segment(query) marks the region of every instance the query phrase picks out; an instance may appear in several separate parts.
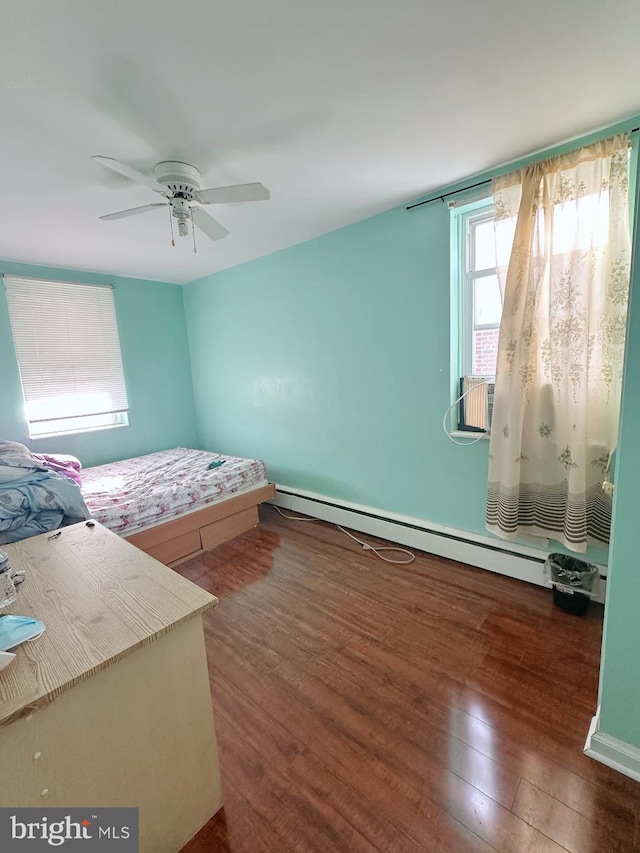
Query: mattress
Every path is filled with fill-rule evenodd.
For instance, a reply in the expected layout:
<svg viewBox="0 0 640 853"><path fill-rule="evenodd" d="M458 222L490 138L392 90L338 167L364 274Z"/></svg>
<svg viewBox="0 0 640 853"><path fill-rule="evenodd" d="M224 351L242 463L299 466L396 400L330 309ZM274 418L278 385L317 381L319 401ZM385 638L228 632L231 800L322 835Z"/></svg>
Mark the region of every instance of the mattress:
<svg viewBox="0 0 640 853"><path fill-rule="evenodd" d="M82 492L92 517L116 533L128 535L210 505L267 483L265 466L262 461L235 457L180 447L82 470Z"/></svg>

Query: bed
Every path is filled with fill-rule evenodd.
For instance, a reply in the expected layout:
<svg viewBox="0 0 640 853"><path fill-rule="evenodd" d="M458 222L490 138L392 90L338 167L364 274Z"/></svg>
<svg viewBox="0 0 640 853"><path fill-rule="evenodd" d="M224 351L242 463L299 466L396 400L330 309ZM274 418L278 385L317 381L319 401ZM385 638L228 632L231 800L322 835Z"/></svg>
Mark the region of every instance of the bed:
<svg viewBox="0 0 640 853"><path fill-rule="evenodd" d="M155 558L172 567L192 557L205 552L259 524L258 504L275 496L275 486L267 481L265 464L261 461L179 447L173 449L82 470L82 493L93 518Z"/></svg>

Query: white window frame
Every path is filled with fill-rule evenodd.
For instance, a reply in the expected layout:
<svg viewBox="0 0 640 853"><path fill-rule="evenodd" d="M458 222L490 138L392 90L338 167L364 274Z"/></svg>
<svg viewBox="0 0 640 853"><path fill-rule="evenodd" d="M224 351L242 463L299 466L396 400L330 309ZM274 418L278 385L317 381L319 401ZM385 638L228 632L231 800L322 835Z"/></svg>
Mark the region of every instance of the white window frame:
<svg viewBox="0 0 640 853"><path fill-rule="evenodd" d="M87 432L128 425L128 404L112 285L101 285L26 278L4 274L9 315L24 399L24 412L30 438L36 439ZM51 336L50 329L59 330L59 340L57 333Z"/></svg>
<svg viewBox="0 0 640 853"><path fill-rule="evenodd" d="M496 267L479 270L472 269L472 262L475 252L475 240L476 228L479 224L494 220L494 211L492 198L488 197L456 210L458 240L459 264L456 284L459 290L459 356L460 376L475 376L493 379L494 373L473 372L473 359L474 331L479 330L499 329L499 323L489 324L476 324L474 306L475 282L484 277L496 275Z"/></svg>
<svg viewBox="0 0 640 853"><path fill-rule="evenodd" d="M450 202L450 256L451 334L451 356L450 369L452 400L451 423L452 435L476 435L479 428L463 425L463 407L466 422L468 407L457 405L461 392L463 377L474 377L487 381L481 387L481 391L473 393L466 402L476 409L478 404L486 406L485 427L484 438L489 436L495 377L491 374L473 374L474 328L481 328L474 325L474 283L476 279L495 274L495 268L484 270L473 270L471 266L474 250L474 225L494 218L493 197L486 193L471 200ZM485 324L482 328L499 328L499 324Z"/></svg>

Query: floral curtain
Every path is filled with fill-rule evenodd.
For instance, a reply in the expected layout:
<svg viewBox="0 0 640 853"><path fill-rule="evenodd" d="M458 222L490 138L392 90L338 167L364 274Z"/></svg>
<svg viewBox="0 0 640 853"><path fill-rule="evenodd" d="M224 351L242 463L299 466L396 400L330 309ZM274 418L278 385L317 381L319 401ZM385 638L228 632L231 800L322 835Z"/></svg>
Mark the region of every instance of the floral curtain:
<svg viewBox="0 0 640 853"><path fill-rule="evenodd" d="M611 519L611 498L602 491L602 482L617 441L631 255L628 197L628 138L626 134L527 167L495 180L493 184L498 272L503 299L491 435L486 519L488 529L505 538L527 535L556 539L574 551L584 552L588 544L608 543Z"/></svg>

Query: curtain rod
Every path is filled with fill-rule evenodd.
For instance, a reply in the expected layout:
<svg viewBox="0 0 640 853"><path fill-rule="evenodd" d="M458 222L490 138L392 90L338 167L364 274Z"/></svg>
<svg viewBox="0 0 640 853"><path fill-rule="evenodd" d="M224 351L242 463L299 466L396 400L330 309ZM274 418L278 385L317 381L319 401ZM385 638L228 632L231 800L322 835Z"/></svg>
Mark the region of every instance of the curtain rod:
<svg viewBox="0 0 640 853"><path fill-rule="evenodd" d="M423 201L409 205L404 209L407 211L438 200L442 201L449 196L491 183L492 179L488 179L469 185L465 186L456 190L445 193L439 194ZM640 126L632 129L629 133L635 133L640 131Z"/></svg>

